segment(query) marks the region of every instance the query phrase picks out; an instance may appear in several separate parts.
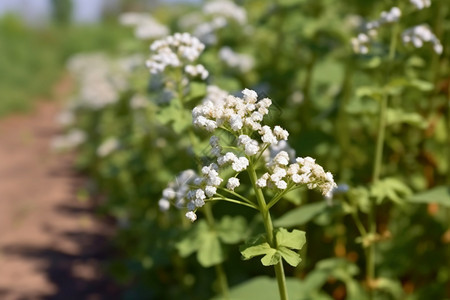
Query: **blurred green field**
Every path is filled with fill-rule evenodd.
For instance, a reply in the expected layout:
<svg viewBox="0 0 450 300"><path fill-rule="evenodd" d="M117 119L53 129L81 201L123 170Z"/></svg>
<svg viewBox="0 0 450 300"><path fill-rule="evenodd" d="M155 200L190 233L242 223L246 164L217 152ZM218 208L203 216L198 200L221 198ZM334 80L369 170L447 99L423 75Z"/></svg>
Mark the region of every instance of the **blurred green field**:
<svg viewBox="0 0 450 300"><path fill-rule="evenodd" d="M118 49L120 41L126 33L125 29L111 22L107 22L95 25L60 26L56 24L40 28L32 28L17 17L12 15L8 15L0 18L0 117L12 112L25 111L31 108L34 101L39 98L51 98L51 87L65 70L65 61L72 55L79 52L100 50L112 53Z"/></svg>

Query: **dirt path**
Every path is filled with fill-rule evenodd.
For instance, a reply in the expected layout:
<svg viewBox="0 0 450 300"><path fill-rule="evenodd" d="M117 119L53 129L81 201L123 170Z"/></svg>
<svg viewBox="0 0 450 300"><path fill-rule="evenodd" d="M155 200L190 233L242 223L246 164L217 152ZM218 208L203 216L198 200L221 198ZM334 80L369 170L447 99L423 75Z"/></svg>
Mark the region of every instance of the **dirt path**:
<svg viewBox="0 0 450 300"><path fill-rule="evenodd" d="M87 182L72 170L73 154L55 154L50 147L50 140L61 130L55 120L61 105L53 101L39 103L32 113L13 116L0 120L0 299L117 299L117 290L111 282L106 279L102 271L102 263L107 251L106 242L112 231L110 227L96 217L89 202L76 196L79 189ZM56 92L60 96L68 93L70 89L70 80L64 79L57 85Z"/></svg>

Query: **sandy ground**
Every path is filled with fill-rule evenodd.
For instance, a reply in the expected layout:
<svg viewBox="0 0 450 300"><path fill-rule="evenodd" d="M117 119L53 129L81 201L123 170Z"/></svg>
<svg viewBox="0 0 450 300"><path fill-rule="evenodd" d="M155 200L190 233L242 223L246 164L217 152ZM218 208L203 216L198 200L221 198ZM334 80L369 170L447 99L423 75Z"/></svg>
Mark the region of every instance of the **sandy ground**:
<svg viewBox="0 0 450 300"><path fill-rule="evenodd" d="M107 241L113 230L107 222L98 218L93 211L92 202L77 196L77 193L87 182L72 170L73 154L56 154L50 147L50 140L61 130L55 119L62 105L54 101L40 101L32 113L11 116L0 120L0 299L118 299L118 290L104 274L104 260L108 253ZM55 92L61 97L70 90L70 80L66 78L57 85Z"/></svg>

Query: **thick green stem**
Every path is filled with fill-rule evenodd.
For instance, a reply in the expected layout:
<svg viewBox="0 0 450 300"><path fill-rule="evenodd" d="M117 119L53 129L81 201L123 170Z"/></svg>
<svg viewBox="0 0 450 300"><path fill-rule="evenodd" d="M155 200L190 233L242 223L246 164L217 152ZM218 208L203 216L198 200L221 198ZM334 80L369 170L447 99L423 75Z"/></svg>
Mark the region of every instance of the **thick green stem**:
<svg viewBox="0 0 450 300"><path fill-rule="evenodd" d="M277 247L275 238L273 233L274 229L272 222L271 216L261 189L256 185L257 177L256 173L252 164L249 164L248 171L253 188L256 194L256 197L260 212L262 216L265 229L267 236L267 240L270 246L274 248ZM288 296L286 282L282 260L280 260L274 267L279 290L280 298L282 300L289 300Z"/></svg>
<svg viewBox="0 0 450 300"><path fill-rule="evenodd" d="M224 271L222 263L220 263L215 265L215 269L217 278L219 282L220 289L223 296L223 299L229 299L229 290L228 283L225 271ZM203 208L208 226L212 229L216 228L215 227L215 222L211 207L211 205L204 205Z"/></svg>

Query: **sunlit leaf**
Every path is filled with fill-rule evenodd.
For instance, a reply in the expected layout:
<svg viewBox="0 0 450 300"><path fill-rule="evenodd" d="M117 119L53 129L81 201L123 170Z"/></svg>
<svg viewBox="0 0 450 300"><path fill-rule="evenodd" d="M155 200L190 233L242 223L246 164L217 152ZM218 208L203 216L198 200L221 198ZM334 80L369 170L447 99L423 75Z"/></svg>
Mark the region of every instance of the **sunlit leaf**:
<svg viewBox="0 0 450 300"><path fill-rule="evenodd" d="M295 229L291 232L283 228L279 228L276 232L276 237L277 245L280 246L284 246L288 248L299 250L303 247L306 242L306 235L304 231L297 230Z"/></svg>

